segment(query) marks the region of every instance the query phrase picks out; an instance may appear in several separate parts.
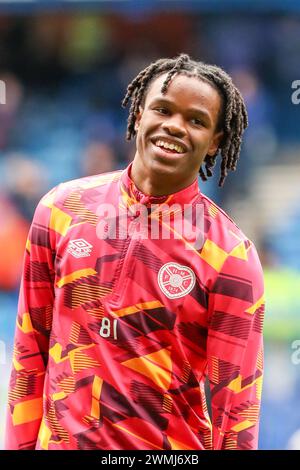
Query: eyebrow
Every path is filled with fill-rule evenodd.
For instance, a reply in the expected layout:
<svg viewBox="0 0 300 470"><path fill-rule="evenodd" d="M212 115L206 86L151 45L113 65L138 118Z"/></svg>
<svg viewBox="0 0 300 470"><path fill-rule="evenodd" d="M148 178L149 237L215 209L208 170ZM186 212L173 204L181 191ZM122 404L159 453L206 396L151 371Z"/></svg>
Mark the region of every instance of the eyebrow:
<svg viewBox="0 0 300 470"><path fill-rule="evenodd" d="M207 119L210 124L211 122L211 118L208 112L202 109L196 108L189 108L188 111L189 112L200 115L206 119ZM172 106L173 105L177 106L176 105L176 103L166 98L156 97L154 97L150 102L149 104L152 105L156 103L167 104Z"/></svg>

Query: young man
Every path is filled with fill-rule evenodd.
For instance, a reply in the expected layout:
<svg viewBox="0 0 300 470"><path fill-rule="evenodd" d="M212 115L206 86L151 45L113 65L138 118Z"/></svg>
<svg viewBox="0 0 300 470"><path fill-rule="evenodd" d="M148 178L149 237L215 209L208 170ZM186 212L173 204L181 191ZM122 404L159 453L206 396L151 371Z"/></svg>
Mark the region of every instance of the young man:
<svg viewBox="0 0 300 470"><path fill-rule="evenodd" d="M236 168L242 134L247 124L247 115L242 97L227 74L218 67L192 61L185 53L173 59L161 59L140 72L128 87L123 106L131 99L127 138L136 137L136 152L134 160L125 170L81 179L60 185L45 196L37 207L28 240L20 297L10 389L7 434L7 449L100 449L109 450L132 449L252 449L257 447L259 413L263 371L262 328L264 307L262 270L255 248L226 214L200 192L197 181L198 171L204 180L210 176L219 151L221 155L221 186L228 171ZM208 412L204 387L207 376L210 384L211 419ZM189 230L181 230L184 224Z"/></svg>

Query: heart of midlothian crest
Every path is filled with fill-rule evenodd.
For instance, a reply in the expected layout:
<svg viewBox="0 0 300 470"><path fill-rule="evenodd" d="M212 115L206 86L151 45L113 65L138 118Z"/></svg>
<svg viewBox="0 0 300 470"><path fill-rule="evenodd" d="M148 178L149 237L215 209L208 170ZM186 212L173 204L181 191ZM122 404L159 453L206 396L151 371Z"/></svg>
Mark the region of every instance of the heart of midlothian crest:
<svg viewBox="0 0 300 470"><path fill-rule="evenodd" d="M189 293L193 288L195 284L196 279L193 270L186 266L181 265L174 262L170 262L163 265L160 269L158 275L158 283L160 288L165 295L170 299L183 297Z"/></svg>

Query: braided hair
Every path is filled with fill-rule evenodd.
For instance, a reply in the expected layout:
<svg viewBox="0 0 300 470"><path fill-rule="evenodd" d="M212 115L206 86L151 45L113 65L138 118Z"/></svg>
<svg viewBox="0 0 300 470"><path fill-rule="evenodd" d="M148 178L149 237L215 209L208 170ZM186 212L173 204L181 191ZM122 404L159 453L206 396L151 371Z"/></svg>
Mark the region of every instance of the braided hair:
<svg viewBox="0 0 300 470"><path fill-rule="evenodd" d="M244 101L242 95L233 83L232 79L224 70L219 67L201 62L194 61L186 54L181 54L174 58L162 58L152 63L140 72L132 81L128 86L126 94L122 102L122 106L126 107L130 99L131 103L128 120L126 139L129 140L136 135L135 124L139 108L144 102L149 86L155 78L167 72L167 75L161 89L161 93L165 94L172 79L176 74L182 74L192 77L196 77L209 83L218 91L223 103L219 118L218 129L223 131L223 137L219 148L213 156L207 154L204 160L205 168L201 165L199 172L201 178L205 181L209 177L213 175L213 168L220 150L221 158L219 186L223 186L228 170L235 171L239 157L242 138L242 134L248 125L248 117Z"/></svg>

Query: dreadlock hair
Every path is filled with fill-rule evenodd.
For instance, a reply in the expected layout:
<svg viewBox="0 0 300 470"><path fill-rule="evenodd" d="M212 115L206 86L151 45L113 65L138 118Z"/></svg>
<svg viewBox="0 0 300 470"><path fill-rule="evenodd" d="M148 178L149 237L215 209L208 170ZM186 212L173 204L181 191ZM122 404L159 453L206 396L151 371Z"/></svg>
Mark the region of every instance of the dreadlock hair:
<svg viewBox="0 0 300 470"><path fill-rule="evenodd" d="M219 117L218 130L223 130L223 137L219 148L213 156L207 154L204 159L205 167L205 172L201 164L199 171L201 179L206 181L208 177L212 176L217 157L220 151L221 157L219 187L223 186L228 170L235 171L239 157L242 138L242 134L248 125L248 118L245 104L240 92L235 86L231 78L224 70L217 66L195 61L190 58L189 55L183 53L174 58L162 58L152 63L139 73L128 86L126 94L122 102L122 106L126 107L130 99L131 103L128 120L126 139L129 140L136 135L135 124L138 111L143 104L149 87L153 80L164 73L168 73L161 89L161 93L165 94L172 79L177 74L182 74L192 77L196 77L211 84L219 93L222 100L222 110Z"/></svg>

